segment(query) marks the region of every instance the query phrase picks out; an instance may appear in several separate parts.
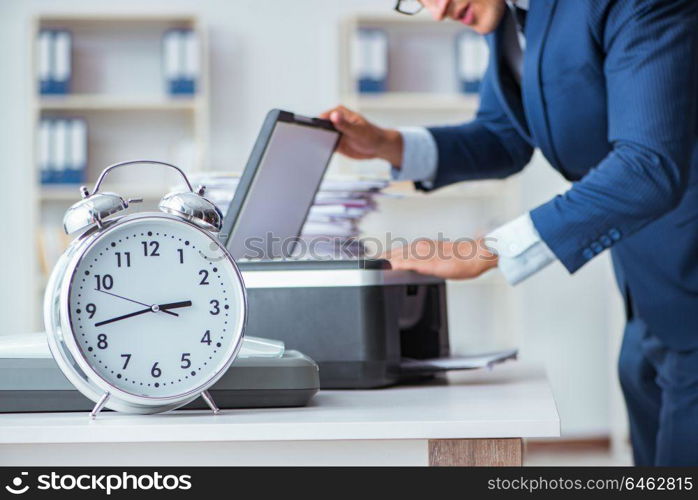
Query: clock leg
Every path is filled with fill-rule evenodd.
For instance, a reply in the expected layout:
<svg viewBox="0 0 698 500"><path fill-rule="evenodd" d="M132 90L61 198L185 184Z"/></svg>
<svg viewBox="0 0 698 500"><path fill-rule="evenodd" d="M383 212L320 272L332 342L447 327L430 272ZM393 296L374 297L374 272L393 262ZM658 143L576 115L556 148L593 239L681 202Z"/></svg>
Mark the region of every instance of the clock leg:
<svg viewBox="0 0 698 500"><path fill-rule="evenodd" d="M110 393L104 393L104 394L96 404L90 414L90 417L93 421L101 411L109 399L110 397Z"/></svg>
<svg viewBox="0 0 698 500"><path fill-rule="evenodd" d="M220 410L215 403L212 398L209 392L204 390L201 394L201 396L213 412L215 416L216 415L220 413Z"/></svg>

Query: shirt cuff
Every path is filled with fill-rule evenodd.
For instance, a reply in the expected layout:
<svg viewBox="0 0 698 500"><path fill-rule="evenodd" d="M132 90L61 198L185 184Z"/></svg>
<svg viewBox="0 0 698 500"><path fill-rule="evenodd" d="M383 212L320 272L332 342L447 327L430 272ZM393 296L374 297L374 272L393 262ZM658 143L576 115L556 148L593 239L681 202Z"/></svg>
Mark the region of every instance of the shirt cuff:
<svg viewBox="0 0 698 500"><path fill-rule="evenodd" d="M541 238L532 221L528 212L488 234L485 238L485 243L489 249L499 256L498 266L505 278L510 284L515 285L537 272L556 260L556 257Z"/></svg>
<svg viewBox="0 0 698 500"><path fill-rule="evenodd" d="M402 163L399 169L394 165L391 171L393 180L400 181L410 180L411 181L420 181L428 188L435 178L438 161L438 150L436 142L431 134L426 128L418 127L404 127L397 130L402 134L403 144L403 150Z"/></svg>

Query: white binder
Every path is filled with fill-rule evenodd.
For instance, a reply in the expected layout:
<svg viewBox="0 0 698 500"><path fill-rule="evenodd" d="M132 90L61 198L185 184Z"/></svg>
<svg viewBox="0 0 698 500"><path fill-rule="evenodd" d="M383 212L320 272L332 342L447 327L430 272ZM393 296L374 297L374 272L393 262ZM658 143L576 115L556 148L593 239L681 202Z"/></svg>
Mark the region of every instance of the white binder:
<svg viewBox="0 0 698 500"><path fill-rule="evenodd" d="M63 179L68 160L68 124L66 119L58 119L53 122L52 161L52 171L54 177L60 181Z"/></svg>
<svg viewBox="0 0 698 500"><path fill-rule="evenodd" d="M70 121L69 134L69 159L66 167L74 171L80 171L86 169L87 159L87 130L85 121L82 119L74 119Z"/></svg>
<svg viewBox="0 0 698 500"><path fill-rule="evenodd" d="M369 75L374 80L381 81L387 79L388 69L388 43L387 34L381 30L373 30L371 33L370 44Z"/></svg>
<svg viewBox="0 0 698 500"><path fill-rule="evenodd" d="M383 30L370 28L362 28L356 31L353 44L352 71L354 77L359 83L361 91L376 91L384 87L388 74L388 39L387 35Z"/></svg>
<svg viewBox="0 0 698 500"><path fill-rule="evenodd" d="M71 50L72 42L70 33L66 31L55 31L54 48L53 80L57 83L65 85L70 80L71 74Z"/></svg>
<svg viewBox="0 0 698 500"><path fill-rule="evenodd" d="M488 48L486 43L481 37L468 32L462 32L457 39L457 74L464 90L473 92L477 90L477 86L482 79L486 70L488 63Z"/></svg>
<svg viewBox="0 0 698 500"><path fill-rule="evenodd" d="M183 61L183 75L184 79L194 82L197 82L200 69L200 63L199 40L197 34L192 31L181 33L183 40L184 49L183 52L184 56Z"/></svg>
<svg viewBox="0 0 698 500"><path fill-rule="evenodd" d="M40 85L41 92L45 94L48 90L48 86L52 75L52 56L53 38L51 32L45 30L40 32L38 39L37 49L38 49L37 59L38 63L37 68L38 74L37 74Z"/></svg>
<svg viewBox="0 0 698 500"><path fill-rule="evenodd" d="M183 42L180 31L176 30L172 30L165 33L163 40L163 68L165 80L169 84L181 78L183 74L182 53Z"/></svg>
<svg viewBox="0 0 698 500"><path fill-rule="evenodd" d="M47 183L52 181L50 168L52 129L51 121L46 119L42 119L39 126L38 149L38 166L40 171L42 183Z"/></svg>

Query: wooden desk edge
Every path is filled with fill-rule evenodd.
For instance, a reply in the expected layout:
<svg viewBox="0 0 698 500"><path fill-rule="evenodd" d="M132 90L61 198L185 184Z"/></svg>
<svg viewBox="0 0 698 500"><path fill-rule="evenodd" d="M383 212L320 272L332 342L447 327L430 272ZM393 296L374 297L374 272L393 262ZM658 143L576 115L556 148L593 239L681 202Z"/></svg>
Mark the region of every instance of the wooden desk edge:
<svg viewBox="0 0 698 500"><path fill-rule="evenodd" d="M501 438L499 439L441 439L428 441L428 462L430 466L521 466L523 462L523 440L519 438Z"/></svg>

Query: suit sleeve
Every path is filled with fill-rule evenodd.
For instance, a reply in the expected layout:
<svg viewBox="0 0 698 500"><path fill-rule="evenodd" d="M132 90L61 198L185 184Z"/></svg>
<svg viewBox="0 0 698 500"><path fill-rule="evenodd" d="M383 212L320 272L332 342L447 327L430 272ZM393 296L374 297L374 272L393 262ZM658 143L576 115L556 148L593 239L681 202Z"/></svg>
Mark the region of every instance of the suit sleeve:
<svg viewBox="0 0 698 500"><path fill-rule="evenodd" d="M605 56L604 69L607 89L609 142L612 146L610 153L581 180L565 193L534 209L531 214L534 225L548 246L570 272L574 272L597 254L621 239L632 234L674 208L680 202L686 187L695 138L698 53L698 4L695 0L651 1L630 0L615 3L608 15L603 34Z"/></svg>
<svg viewBox="0 0 698 500"><path fill-rule="evenodd" d="M489 67L483 78L480 94L480 107L474 120L463 125L435 127L429 129L435 140L438 151L438 165L431 187L436 188L461 181L490 178L503 178L520 171L527 165L533 152L533 148L517 131L504 111L494 90L492 71ZM418 187L427 188L417 183Z"/></svg>

